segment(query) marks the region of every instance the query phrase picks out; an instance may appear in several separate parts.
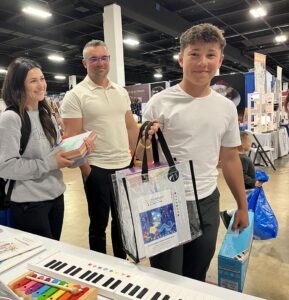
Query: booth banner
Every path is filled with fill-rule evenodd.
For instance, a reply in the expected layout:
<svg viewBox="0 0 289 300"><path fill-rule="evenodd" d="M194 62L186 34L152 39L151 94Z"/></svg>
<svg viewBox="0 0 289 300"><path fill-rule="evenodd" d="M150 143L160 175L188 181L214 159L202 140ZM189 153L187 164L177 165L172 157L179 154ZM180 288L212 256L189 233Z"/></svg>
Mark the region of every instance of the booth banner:
<svg viewBox="0 0 289 300"><path fill-rule="evenodd" d="M153 95L169 87L169 83L167 81L164 81L160 82L142 84L138 84L134 85L126 86L125 87L130 97L131 103L131 109L136 118L138 123L142 123L142 112L144 111L146 104Z"/></svg>
<svg viewBox="0 0 289 300"><path fill-rule="evenodd" d="M134 98L138 98L142 104L143 103L148 102L148 101L150 97L150 88L149 84L138 84L134 85L124 86L127 91L131 99Z"/></svg>
<svg viewBox="0 0 289 300"><path fill-rule="evenodd" d="M254 63L255 83L255 92L264 93L266 92L265 85L266 87L266 55L264 55L260 53L255 52L254 55Z"/></svg>
<svg viewBox="0 0 289 300"><path fill-rule="evenodd" d="M159 92L160 92L165 89L169 87L169 82L165 81L160 82L150 83L150 97Z"/></svg>
<svg viewBox="0 0 289 300"><path fill-rule="evenodd" d="M131 109L133 114L136 118L136 121L141 124L142 120L142 111L143 113L145 103L147 103L150 97L150 88L149 84L138 84L136 85L124 86L127 91L130 97L131 103Z"/></svg>
<svg viewBox="0 0 289 300"><path fill-rule="evenodd" d="M215 90L217 92L231 100L235 105L237 107L238 113L239 115L243 115L245 107L245 78L244 74L240 73L236 73L234 74L230 74L215 76L212 80L211 84L212 84L211 88Z"/></svg>

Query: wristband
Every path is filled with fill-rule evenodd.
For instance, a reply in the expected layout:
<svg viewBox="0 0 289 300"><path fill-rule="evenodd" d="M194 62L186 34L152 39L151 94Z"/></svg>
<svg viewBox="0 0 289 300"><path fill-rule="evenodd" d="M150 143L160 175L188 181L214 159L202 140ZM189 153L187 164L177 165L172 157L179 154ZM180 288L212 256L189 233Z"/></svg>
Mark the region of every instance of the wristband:
<svg viewBox="0 0 289 300"><path fill-rule="evenodd" d="M151 144L147 146L142 144L140 141L139 144L141 147L141 148L146 149L150 149L151 148Z"/></svg>

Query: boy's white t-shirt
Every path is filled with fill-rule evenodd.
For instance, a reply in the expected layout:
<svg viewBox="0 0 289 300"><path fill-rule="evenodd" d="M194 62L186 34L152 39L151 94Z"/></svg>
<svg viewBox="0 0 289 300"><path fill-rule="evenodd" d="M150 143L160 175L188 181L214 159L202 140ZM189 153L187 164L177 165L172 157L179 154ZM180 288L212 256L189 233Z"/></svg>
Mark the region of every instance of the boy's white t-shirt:
<svg viewBox="0 0 289 300"><path fill-rule="evenodd" d="M172 155L177 160L193 160L199 200L208 196L215 190L217 184L217 166L219 159L220 147L235 147L240 145L240 138L237 113L236 107L232 101L212 90L209 96L199 98L191 96L181 89L179 85L175 85L153 96L149 101L143 115L144 120L159 120L161 129L164 135Z"/></svg>

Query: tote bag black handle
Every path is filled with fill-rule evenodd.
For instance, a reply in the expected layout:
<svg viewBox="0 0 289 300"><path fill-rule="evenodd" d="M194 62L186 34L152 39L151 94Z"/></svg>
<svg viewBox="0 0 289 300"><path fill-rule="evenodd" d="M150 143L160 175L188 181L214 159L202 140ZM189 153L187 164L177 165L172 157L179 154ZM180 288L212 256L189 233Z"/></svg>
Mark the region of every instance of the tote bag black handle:
<svg viewBox="0 0 289 300"><path fill-rule="evenodd" d="M147 126L147 125L151 122L147 121L143 123L139 130L139 134L137 139L136 144L132 157L129 167L130 168L134 167L135 166L134 162L135 158L135 154L139 143L141 140L143 132Z"/></svg>
<svg viewBox="0 0 289 300"><path fill-rule="evenodd" d="M158 129L157 134L158 139L158 143L159 143L163 152L165 158L169 166L168 177L169 180L173 182L177 180L179 177L179 172L175 166L175 162L171 154L169 149L162 132L161 129ZM148 175L148 167L147 154L145 150L143 154L142 165L142 179L143 181L147 181L149 180ZM152 141L152 147L154 159L154 163L158 163L159 161L158 149L156 139L154 135L153 134ZM148 138L148 132L153 124L153 122L149 122L146 126L145 131L145 140L149 139Z"/></svg>

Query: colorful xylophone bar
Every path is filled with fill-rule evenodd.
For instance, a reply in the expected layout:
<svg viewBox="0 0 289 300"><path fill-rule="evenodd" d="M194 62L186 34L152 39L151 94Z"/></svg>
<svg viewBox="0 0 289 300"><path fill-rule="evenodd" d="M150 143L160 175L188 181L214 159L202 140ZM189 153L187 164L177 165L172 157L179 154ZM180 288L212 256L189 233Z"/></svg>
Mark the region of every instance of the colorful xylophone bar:
<svg viewBox="0 0 289 300"><path fill-rule="evenodd" d="M97 297L97 288L90 288L76 284L70 283L56 278L52 278L44 275L32 272L28 272L15 279L8 284L9 288L17 295L25 300L91 300L95 300Z"/></svg>

